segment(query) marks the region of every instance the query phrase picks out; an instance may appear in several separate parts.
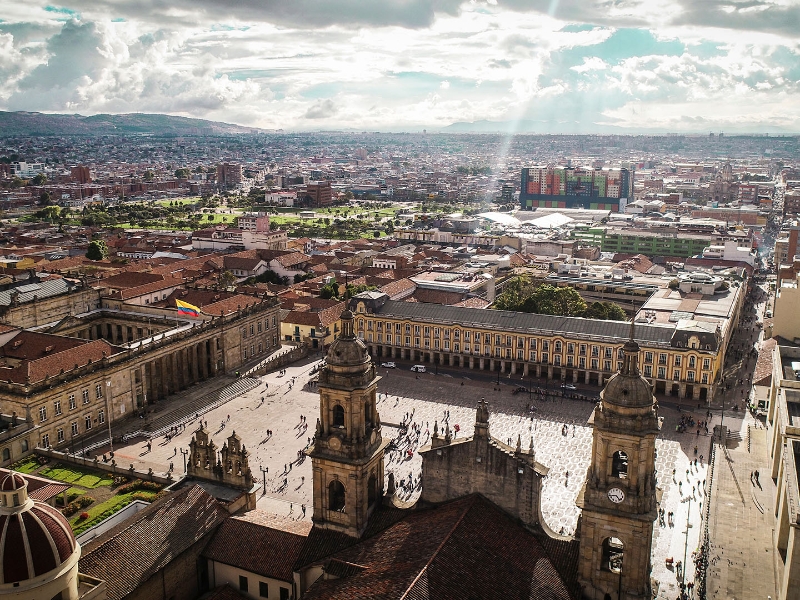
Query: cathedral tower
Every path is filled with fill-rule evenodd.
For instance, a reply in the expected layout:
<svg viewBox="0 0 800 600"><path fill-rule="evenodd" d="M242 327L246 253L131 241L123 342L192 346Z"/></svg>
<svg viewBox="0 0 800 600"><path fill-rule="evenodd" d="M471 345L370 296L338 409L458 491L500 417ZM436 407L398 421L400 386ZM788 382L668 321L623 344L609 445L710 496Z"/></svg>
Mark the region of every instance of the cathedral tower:
<svg viewBox="0 0 800 600"><path fill-rule="evenodd" d="M649 382L640 375L638 364L639 346L634 340L634 324L631 322L631 339L623 346L624 356L621 370L610 378L601 394L601 399L589 420L593 430L592 455L586 482L576 502L581 509L579 577L584 597L596 600L643 600L651 598L650 576L653 523L657 516L655 460L655 441L660 429L656 403Z"/></svg>
<svg viewBox="0 0 800 600"><path fill-rule="evenodd" d="M341 315L342 329L340 337L333 342L327 354L326 363L319 376L320 414L317 422L314 446L308 453L312 460L314 501L313 520L316 526L340 531L357 538L364 532L370 515L383 495L384 479L384 450L388 443L382 439L380 419L376 407L376 390L379 379L363 341L354 335L353 314L346 309Z"/></svg>

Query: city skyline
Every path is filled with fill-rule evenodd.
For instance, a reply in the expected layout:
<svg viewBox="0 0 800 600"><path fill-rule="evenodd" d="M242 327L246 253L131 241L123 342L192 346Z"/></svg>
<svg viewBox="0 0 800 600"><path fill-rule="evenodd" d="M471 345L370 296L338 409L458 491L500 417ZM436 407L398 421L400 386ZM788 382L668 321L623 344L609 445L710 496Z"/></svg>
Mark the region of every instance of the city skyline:
<svg viewBox="0 0 800 600"><path fill-rule="evenodd" d="M795 1L751 2L640 2L510 1L392 0L366 9L358 1L244 2L223 9L209 0L171 3L77 0L61 5L28 6L1 0L0 5L0 109L68 113L166 113L268 129L313 130L450 131L477 130L547 133L790 133L800 131L800 52L795 33L800 17L800 5Z"/></svg>

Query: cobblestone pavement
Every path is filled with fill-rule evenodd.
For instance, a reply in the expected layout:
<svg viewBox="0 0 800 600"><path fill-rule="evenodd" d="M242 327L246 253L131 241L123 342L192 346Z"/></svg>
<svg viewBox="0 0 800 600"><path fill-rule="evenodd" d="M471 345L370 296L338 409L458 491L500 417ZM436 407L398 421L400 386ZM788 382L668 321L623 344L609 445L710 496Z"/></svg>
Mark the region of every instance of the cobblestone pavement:
<svg viewBox="0 0 800 600"><path fill-rule="evenodd" d="M398 426L408 415L422 430L416 449L427 442L435 425L460 426L456 438L473 435L476 402L484 396L490 403L490 428L492 436L515 445L519 435L525 449L533 436L537 460L551 469L543 487L542 512L550 529L572 535L580 512L574 504L590 460L591 431L586 425L594 403L567 399L543 400L525 393L511 394L518 382L504 381L500 384L457 377L380 369L378 410L384 427L384 437L399 437ZM250 466L259 483L258 508L282 514L291 514L297 518L312 518L311 461L298 459L298 451L306 447L313 433L319 409L318 393L305 386L315 360L307 360L287 368L284 376L274 372L261 378L268 388L261 386L204 415L219 447L234 429L251 453ZM662 583L659 598L675 598L676 573L665 566L665 557L683 561L687 513L691 511L688 541L688 554L698 545L700 505L704 500L700 487L705 476L710 437L696 434L696 429L681 434L675 430L682 413L672 408L662 408L663 430L657 445L657 470L665 513L674 512L673 526L656 524L654 537L653 576ZM181 448L185 450L198 423L197 419L168 442L163 438L154 441L151 452L146 452L145 439L117 449L117 462L164 473L172 462L177 474L183 467ZM409 460L405 452L395 451L386 456L386 474L393 472L398 483L420 476L422 460L416 451ZM725 423L732 428L740 427L742 422L726 416ZM696 444L698 468L690 467ZM419 489L403 495L405 499L419 497ZM709 431L719 420L718 414L710 420ZM301 425L301 414L308 419L308 429ZM705 418L702 412L693 412L695 419ZM566 437L562 433L564 424L568 425ZM267 438L267 428L275 433Z"/></svg>

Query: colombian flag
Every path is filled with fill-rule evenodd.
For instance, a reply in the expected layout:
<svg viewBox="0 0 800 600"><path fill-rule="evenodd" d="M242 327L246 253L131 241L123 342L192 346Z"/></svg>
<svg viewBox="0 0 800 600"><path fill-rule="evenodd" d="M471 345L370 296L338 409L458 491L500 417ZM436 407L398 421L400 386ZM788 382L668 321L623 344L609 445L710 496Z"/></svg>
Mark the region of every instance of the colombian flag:
<svg viewBox="0 0 800 600"><path fill-rule="evenodd" d="M179 316L193 317L195 318L199 317L200 312L200 308L188 303L176 299L177 309Z"/></svg>

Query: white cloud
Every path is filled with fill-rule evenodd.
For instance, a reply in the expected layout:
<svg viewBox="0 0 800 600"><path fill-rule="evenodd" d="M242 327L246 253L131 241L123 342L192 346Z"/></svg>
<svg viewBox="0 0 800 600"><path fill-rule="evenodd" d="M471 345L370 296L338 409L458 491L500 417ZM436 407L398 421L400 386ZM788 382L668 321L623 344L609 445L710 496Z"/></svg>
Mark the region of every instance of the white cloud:
<svg viewBox="0 0 800 600"><path fill-rule="evenodd" d="M5 21L0 24L0 108L90 113L143 111L166 112L272 128L358 127L388 129L444 126L452 121L538 117L577 120L589 130L597 123L621 125L630 106L637 110L624 126L645 127L644 114L688 128L699 119L728 118L755 127L763 120L743 113L761 105L776 108L762 119L772 127L782 110L788 124L797 120L800 110L797 100L800 60L796 43L774 19L775 14L792 16L793 5L750 1L751 12L736 4L734 13L758 21L751 29L729 20L729 28L718 27L683 0L621 0L613 3L561 0L553 13L550 0L499 0L495 3L448 0L388 0L385 11L364 9L360 0L337 3L309 0L294 3L248 0L230 6L222 23L216 2L179 0L169 3L104 0L77 0L75 15L35 8L23 10L9 0L0 0ZM659 23L641 49L619 42L616 27L626 25L646 27ZM746 104L741 114L730 109L715 114L714 106L737 101ZM681 106L682 116L662 109L666 106ZM712 1L709 10L721 13L723 4Z"/></svg>
<svg viewBox="0 0 800 600"><path fill-rule="evenodd" d="M571 67L571 70L580 73L585 73L591 71L604 70L608 68L607 63L598 57L585 57L582 65Z"/></svg>

